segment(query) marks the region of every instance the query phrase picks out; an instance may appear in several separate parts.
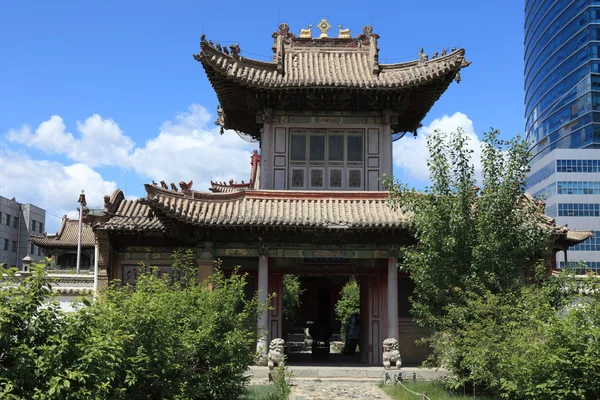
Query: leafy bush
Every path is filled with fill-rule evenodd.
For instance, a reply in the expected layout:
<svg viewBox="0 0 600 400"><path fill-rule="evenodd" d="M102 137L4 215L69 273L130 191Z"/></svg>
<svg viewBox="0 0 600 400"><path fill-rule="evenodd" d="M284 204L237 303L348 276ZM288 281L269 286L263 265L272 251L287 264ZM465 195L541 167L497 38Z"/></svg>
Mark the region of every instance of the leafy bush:
<svg viewBox="0 0 600 400"><path fill-rule="evenodd" d="M119 399L234 399L242 392L246 381L243 375L255 359L256 320L259 307L256 299L245 299L245 277L235 272L228 278L218 268L207 284L198 284L195 279L183 279L185 286L171 283L170 277L158 277L152 270L140 276L135 287L113 285L92 304L72 313L62 312L55 303L47 303L51 288L42 266L34 266L32 275L21 285L0 292L0 397L11 399L81 399L96 398Z"/></svg>
<svg viewBox="0 0 600 400"><path fill-rule="evenodd" d="M269 400L287 400L291 394L291 390L290 381L293 375L293 374L284 363L280 363L273 373L273 385L275 389L275 393L269 397Z"/></svg>
<svg viewBox="0 0 600 400"><path fill-rule="evenodd" d="M121 345L126 338L121 331L111 331L101 332L94 326L94 314L87 311L68 313L63 312L56 303L51 301L52 288L47 278L42 263L31 266L32 275L26 278L19 286L4 286L0 292L0 397L8 399L80 399L98 397L103 398L112 393L119 393L112 386L120 361L124 354ZM3 270L3 275L10 278L14 271Z"/></svg>
<svg viewBox="0 0 600 400"><path fill-rule="evenodd" d="M124 398L131 399L164 398L203 399L231 399L241 393L246 382L243 374L254 361L255 355L253 349L256 339L255 329L257 304L256 300L246 301L244 288L245 277L234 272L228 279L218 268L208 281L212 289L188 280L185 287L169 286L167 277L157 277L151 273L139 277L135 290L114 286L110 288L96 306L99 310L96 323L106 331L115 329L127 333L131 339L124 342L124 357L120 366L116 386L125 388Z"/></svg>
<svg viewBox="0 0 600 400"><path fill-rule="evenodd" d="M541 286L523 287L519 293L499 294L489 293L485 296L474 296L466 302L470 310L468 323L459 323L464 316L464 310L457 308L449 315L457 321L453 328L434 335L435 349L455 373L449 382L454 388L473 387L480 392L493 392L509 399L595 399L600 397L600 308L598 293L583 296L570 289L577 286L573 278L551 278ZM592 281L596 291L599 283Z"/></svg>
<svg viewBox="0 0 600 400"><path fill-rule="evenodd" d="M360 312L360 289L359 285L355 280L351 280L344 285L340 293L340 297L335 306L335 311L338 319L341 323L341 336L342 340L346 340L347 335L350 325L351 316Z"/></svg>

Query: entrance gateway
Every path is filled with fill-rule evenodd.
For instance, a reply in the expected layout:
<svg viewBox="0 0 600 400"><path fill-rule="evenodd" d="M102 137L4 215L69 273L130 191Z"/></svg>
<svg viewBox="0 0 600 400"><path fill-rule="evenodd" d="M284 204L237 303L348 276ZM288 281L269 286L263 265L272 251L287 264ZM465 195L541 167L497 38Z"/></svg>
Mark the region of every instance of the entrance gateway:
<svg viewBox="0 0 600 400"><path fill-rule="evenodd" d="M145 185L147 198L126 201L120 189L105 198L104 211L86 217L96 233L101 283L114 279L134 283L140 260L168 270L173 249L195 248L201 279L210 275L216 260L221 260L224 270L238 265L249 274L251 288L264 300L268 293L276 293L269 312L260 318L257 329L268 331L268 337L259 340L258 348L266 354L268 342L282 335L282 280L284 274L296 274L308 279L315 276L352 276L360 282L361 308L358 345L360 360L365 364L382 365L382 342L389 337L398 339L403 361L408 364L420 362L427 354L413 343L425 333L416 328L407 311L411 279L400 274L396 266L403 248L414 243L406 214L387 205L388 192L382 191L381 177L392 174L392 142L407 133L415 133L426 114L452 81L460 79L459 71L468 65L463 50L444 50L429 57L421 51L418 60L396 64L380 64L378 36L369 25L355 36L347 28L330 38L330 24L324 19L317 26L319 33L315 38L311 29L300 29L297 37L284 22L273 35L273 60L268 62L246 58L239 45L223 46L201 37L200 52L193 57L201 64L218 98L217 122L222 133L239 135L258 144L252 156L249 182L213 182L209 192L192 190L192 177L182 177L179 186L162 182ZM318 294L319 302L325 302L326 294Z"/></svg>

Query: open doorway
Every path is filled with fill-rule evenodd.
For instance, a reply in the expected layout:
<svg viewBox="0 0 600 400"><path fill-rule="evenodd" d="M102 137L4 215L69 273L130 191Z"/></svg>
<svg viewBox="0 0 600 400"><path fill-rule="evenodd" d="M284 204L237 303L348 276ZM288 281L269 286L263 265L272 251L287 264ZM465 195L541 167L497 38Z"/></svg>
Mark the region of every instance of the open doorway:
<svg viewBox="0 0 600 400"><path fill-rule="evenodd" d="M288 361L292 365L350 365L360 363L359 352L360 291L357 277L353 275L283 275L283 318L282 325Z"/></svg>

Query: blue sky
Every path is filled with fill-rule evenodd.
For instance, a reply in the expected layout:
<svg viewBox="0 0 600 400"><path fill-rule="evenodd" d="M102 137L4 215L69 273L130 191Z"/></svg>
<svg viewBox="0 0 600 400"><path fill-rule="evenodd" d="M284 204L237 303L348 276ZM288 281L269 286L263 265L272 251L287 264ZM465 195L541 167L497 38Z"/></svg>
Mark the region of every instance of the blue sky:
<svg viewBox="0 0 600 400"><path fill-rule="evenodd" d="M0 195L35 204L48 209L47 226L50 233L58 227L57 216L74 211L79 190L85 189L91 206L101 206L103 196L116 187L127 190L127 196L144 196L143 185L153 179L172 181L193 179L203 191L210 179L247 179L249 154L253 146L244 143L234 134L218 135L213 123L217 100L200 64L191 57L199 48L199 36L203 33L217 43L239 42L243 56L266 60L271 56L272 34L279 22L287 22L294 33L324 17L334 26L342 25L356 35L369 23L380 36L380 63L414 60L421 46L430 54L443 48L463 47L473 64L462 72L462 83L451 85L425 118L423 136L432 128L454 129L453 124L467 125L475 141L491 126L501 130L504 138L523 133L523 0L428 0L364 2L300 2L98 1L1 1L0 7ZM425 184L422 159L423 141L407 137L395 145L396 176L415 185Z"/></svg>

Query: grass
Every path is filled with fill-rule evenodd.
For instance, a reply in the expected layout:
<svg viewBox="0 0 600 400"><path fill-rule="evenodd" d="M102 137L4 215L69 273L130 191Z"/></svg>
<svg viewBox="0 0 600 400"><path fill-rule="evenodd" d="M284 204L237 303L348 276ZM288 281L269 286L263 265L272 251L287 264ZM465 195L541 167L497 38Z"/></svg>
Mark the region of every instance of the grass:
<svg viewBox="0 0 600 400"><path fill-rule="evenodd" d="M274 398L276 391L274 385L250 385L246 387L246 392L241 395L237 400L268 400Z"/></svg>
<svg viewBox="0 0 600 400"><path fill-rule="evenodd" d="M494 398L469 395L455 394L445 389L442 383L436 382L402 382L406 387L414 392L421 393L426 392L428 397L432 400L456 400L460 399L491 400L497 400ZM419 400L423 397L417 396L399 385L395 386L382 386L383 390L395 400Z"/></svg>

